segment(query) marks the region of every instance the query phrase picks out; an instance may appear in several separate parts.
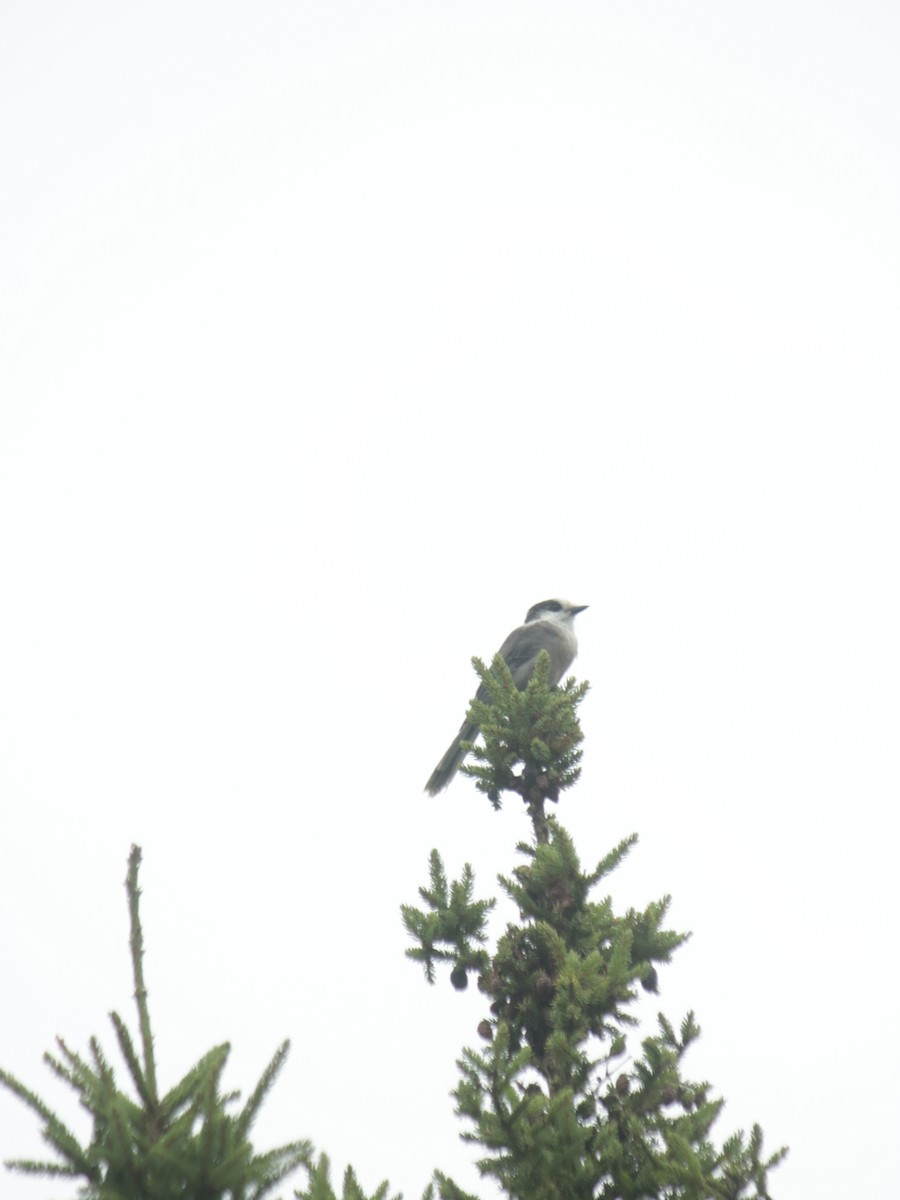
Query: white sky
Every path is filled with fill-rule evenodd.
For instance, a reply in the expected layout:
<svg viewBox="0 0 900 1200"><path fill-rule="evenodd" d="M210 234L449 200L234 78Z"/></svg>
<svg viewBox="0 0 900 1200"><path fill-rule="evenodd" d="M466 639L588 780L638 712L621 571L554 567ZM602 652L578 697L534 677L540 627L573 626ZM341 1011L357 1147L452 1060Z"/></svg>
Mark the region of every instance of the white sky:
<svg viewBox="0 0 900 1200"><path fill-rule="evenodd" d="M560 809L587 864L632 830L642 843L610 885L621 907L673 893L672 924L695 935L662 976L659 1007L675 1020L693 1006L705 1033L687 1066L729 1100L717 1136L760 1120L772 1148L788 1141L793 1155L772 1181L779 1200L893 1198L900 1169L896 968L900 488L897 477L900 296L900 8L876 2L498 3L70 3L7 0L0 13L0 785L4 812L0 848L0 1062L68 1113L73 1109L39 1058L58 1032L80 1050L94 1032L112 1052L111 1007L132 1019L123 881L130 842L142 844L148 982L165 1086L219 1039L235 1046L225 1081L247 1091L283 1036L294 1050L256 1130L259 1147L306 1135L370 1187L386 1176L412 1200L438 1165L484 1195L448 1099L460 1047L475 1043L482 998L426 987L404 955L398 904L414 898L434 844L455 872L469 858L486 893L527 827L513 804L497 816L463 779L433 802L421 790L473 691L469 655L489 656L534 601L559 593L585 604L577 672L589 680L584 778ZM0 1094L0 1158L41 1153L35 1120ZM73 1194L0 1173L0 1199Z"/></svg>

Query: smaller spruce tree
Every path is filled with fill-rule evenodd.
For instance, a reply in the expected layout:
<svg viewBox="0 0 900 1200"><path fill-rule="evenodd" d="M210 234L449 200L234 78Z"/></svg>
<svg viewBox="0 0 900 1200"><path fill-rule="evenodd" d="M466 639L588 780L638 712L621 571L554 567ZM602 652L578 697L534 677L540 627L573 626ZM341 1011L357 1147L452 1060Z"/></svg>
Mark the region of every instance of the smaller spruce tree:
<svg viewBox="0 0 900 1200"><path fill-rule="evenodd" d="M32 1091L6 1071L0 1070L0 1082L29 1106L43 1122L43 1137L57 1157L50 1161L12 1160L5 1165L26 1174L65 1177L84 1181L80 1195L90 1200L261 1200L299 1166L311 1167L311 1144L300 1140L258 1154L249 1140L250 1129L286 1058L290 1044L286 1041L278 1048L243 1107L235 1109L240 1093L222 1091L222 1077L230 1049L228 1042L210 1049L167 1093L160 1095L143 966L143 936L140 922L138 877L141 850L132 846L126 881L130 920L130 945L140 1041L139 1050L123 1019L115 1012L110 1017L133 1091L120 1089L110 1062L95 1037L89 1041L89 1058L78 1054L57 1038L58 1053L43 1056L53 1073L72 1088L93 1121L91 1139L83 1146L57 1115Z"/></svg>

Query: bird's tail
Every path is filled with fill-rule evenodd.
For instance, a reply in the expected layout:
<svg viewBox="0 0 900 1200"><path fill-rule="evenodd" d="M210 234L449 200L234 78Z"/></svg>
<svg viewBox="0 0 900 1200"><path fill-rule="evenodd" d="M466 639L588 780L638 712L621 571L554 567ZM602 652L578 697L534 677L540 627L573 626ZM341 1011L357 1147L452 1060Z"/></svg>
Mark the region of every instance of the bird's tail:
<svg viewBox="0 0 900 1200"><path fill-rule="evenodd" d="M460 767L468 752L460 747L460 742L465 741L471 742L477 737L479 728L477 724L464 722L454 740L427 782L425 791L434 796L447 786Z"/></svg>

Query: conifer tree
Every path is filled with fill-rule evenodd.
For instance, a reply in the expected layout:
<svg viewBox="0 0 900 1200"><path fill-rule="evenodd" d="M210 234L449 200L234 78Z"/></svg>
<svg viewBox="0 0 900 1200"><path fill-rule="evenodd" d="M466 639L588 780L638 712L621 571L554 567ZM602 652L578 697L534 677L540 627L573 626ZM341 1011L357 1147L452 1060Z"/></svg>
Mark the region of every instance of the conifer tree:
<svg viewBox="0 0 900 1200"><path fill-rule="evenodd" d="M258 1154L249 1140L250 1129L288 1054L288 1041L279 1047L244 1106L234 1111L240 1093L221 1091L222 1076L230 1050L227 1043L212 1048L166 1094L160 1094L143 967L143 935L140 921L138 875L142 851L132 846L126 881L130 920L130 947L138 1017L139 1047L118 1013L110 1016L133 1092L119 1088L112 1065L95 1037L89 1041L90 1056L83 1057L58 1038L58 1053L43 1056L54 1074L73 1089L94 1123L90 1141L83 1146L65 1124L37 1095L9 1073L0 1069L0 1081L36 1113L43 1123L43 1137L57 1157L49 1161L13 1160L5 1165L26 1174L66 1177L83 1181L80 1195L89 1200L261 1200L296 1168L310 1165L312 1149L307 1141L298 1141Z"/></svg>
<svg viewBox="0 0 900 1200"><path fill-rule="evenodd" d="M482 729L484 747L471 746L475 762L463 768L496 809L504 792L520 796L530 819L531 838L518 844L519 864L498 882L519 913L490 951L485 924L494 900L476 899L473 872L467 863L459 879L449 882L440 853L431 852L429 886L419 889L425 908L403 906L403 920L416 945L407 950L433 984L438 963L450 964L450 984L463 990L473 975L485 997L486 1013L477 1030L484 1047L462 1052L455 1108L465 1123L463 1138L479 1148L478 1169L515 1200L769 1200L767 1173L786 1153L764 1154L761 1128L730 1136L717 1148L710 1133L725 1101L713 1096L710 1083L690 1081L682 1073L682 1057L701 1032L691 1012L676 1026L660 1012L656 1029L639 1034L634 1009L639 987L656 994L659 969L687 937L664 927L670 897L617 914L610 898L596 891L635 845L636 835L624 840L589 870L583 869L571 837L548 808L579 778L582 734L575 710L588 689L570 678L560 689L548 687L549 659L544 652L526 689L519 692L502 657L496 656L490 669L472 660L491 699L471 702L470 719ZM442 1200L472 1200L447 1176L437 1173L434 1181Z"/></svg>

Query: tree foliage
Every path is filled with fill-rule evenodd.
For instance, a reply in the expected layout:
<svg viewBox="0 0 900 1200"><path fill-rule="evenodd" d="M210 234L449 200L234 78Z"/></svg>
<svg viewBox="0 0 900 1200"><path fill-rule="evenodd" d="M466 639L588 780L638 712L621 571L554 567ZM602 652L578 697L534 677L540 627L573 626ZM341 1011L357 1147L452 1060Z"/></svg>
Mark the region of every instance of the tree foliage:
<svg viewBox="0 0 900 1200"><path fill-rule="evenodd" d="M588 687L571 679L560 688L550 688L547 655L541 655L528 687L518 691L501 657L488 668L473 660L490 700L473 702L469 713L485 738L464 770L497 809L505 792L522 798L531 834L516 847L517 861L497 882L517 914L491 946L487 924L497 898L478 898L472 868L466 863L458 880L450 879L438 849L430 855L428 884L418 889L422 907L403 905L402 918L413 943L406 951L433 984L443 964L458 991L474 977L485 1001L478 1048L462 1050L454 1095L465 1141L476 1147L478 1169L513 1200L769 1200L768 1175L786 1151L766 1155L759 1125L716 1144L711 1133L724 1105L706 1081L691 1081L684 1073L684 1057L701 1032L691 1012L676 1025L660 1012L653 1030L640 1030L636 1005L641 992L657 993L660 971L688 936L666 927L669 896L618 913L605 883L638 841L634 834L614 847L594 867L583 869L572 838L549 809L579 778L582 734L576 710ZM57 1053L44 1055L52 1073L73 1089L92 1120L91 1138L83 1145L51 1109L19 1080L0 1069L0 1082L36 1113L54 1157L47 1161L16 1160L6 1164L22 1173L78 1179L84 1200L261 1200L299 1167L307 1174L296 1200L399 1200L384 1182L367 1194L349 1166L335 1188L328 1157L299 1140L260 1154L250 1142L251 1127L284 1062L289 1043L280 1045L245 1104L221 1085L230 1045L213 1046L170 1090L160 1095L143 964L138 879L141 851L132 846L127 875L131 958L138 1018L136 1038L116 1012L110 1016L125 1070L124 1088L96 1038L82 1056L59 1039ZM425 1189L423 1200L477 1200L439 1170Z"/></svg>
<svg viewBox="0 0 900 1200"><path fill-rule="evenodd" d="M620 843L591 870L583 871L570 835L547 809L578 779L581 735L576 709L587 688L570 680L558 690L548 687L547 663L540 663L526 689L518 692L501 658L488 669L473 661L492 703L472 702L471 715L481 726L485 746L472 748L476 763L464 769L497 808L505 791L522 796L531 823L532 839L518 845L519 863L498 882L519 913L488 953L486 922L493 900L475 900L473 872L467 863L460 881L449 884L439 851L430 856L431 887L419 891L429 910L403 907L403 919L415 944L407 952L434 982L436 963L450 960L454 986L474 970L488 1010L477 1028L484 1046L462 1051L455 1107L466 1124L462 1137L479 1149L478 1168L514 1200L768 1200L768 1172L786 1153L764 1154L760 1127L728 1137L717 1149L710 1135L724 1102L712 1096L710 1083L690 1081L682 1074L683 1057L700 1032L692 1012L676 1027L660 1012L656 1030L640 1035L635 1009L640 990L657 992L659 970L688 936L665 928L669 897L617 914L611 898L596 891L636 843L636 835ZM443 1200L463 1200L464 1194L448 1177L438 1174L435 1183Z"/></svg>
<svg viewBox="0 0 900 1200"><path fill-rule="evenodd" d="M69 1177L83 1181L80 1194L87 1200L261 1200L297 1168L310 1163L311 1145L301 1140L258 1154L249 1140L251 1128L288 1054L288 1041L279 1047L244 1105L236 1108L240 1093L222 1091L222 1077L231 1046L226 1043L212 1048L166 1094L159 1094L153 1038L143 968L143 936L140 920L138 874L142 851L135 845L130 853L126 887L129 901L131 955L138 1017L139 1045L117 1012L111 1019L131 1090L120 1088L115 1072L96 1038L90 1039L88 1056L79 1055L58 1038L58 1053L43 1056L53 1073L73 1089L92 1120L91 1139L83 1146L60 1118L32 1091L7 1072L0 1070L0 1081L34 1111L43 1123L43 1137L56 1156L50 1161L12 1160L6 1165L25 1174Z"/></svg>

